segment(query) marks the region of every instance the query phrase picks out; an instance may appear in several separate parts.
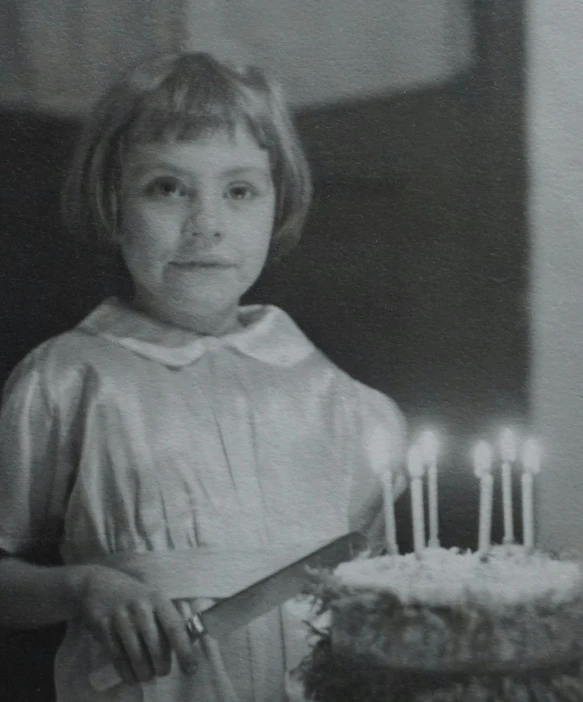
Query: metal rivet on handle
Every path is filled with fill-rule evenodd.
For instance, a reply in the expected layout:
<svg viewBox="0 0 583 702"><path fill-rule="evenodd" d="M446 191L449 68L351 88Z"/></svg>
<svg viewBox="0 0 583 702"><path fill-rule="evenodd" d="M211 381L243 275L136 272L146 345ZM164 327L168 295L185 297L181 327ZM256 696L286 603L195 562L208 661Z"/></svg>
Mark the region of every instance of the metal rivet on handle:
<svg viewBox="0 0 583 702"><path fill-rule="evenodd" d="M193 643L205 633L205 629L203 623L198 615L194 615L186 621L186 627L188 634L190 638Z"/></svg>

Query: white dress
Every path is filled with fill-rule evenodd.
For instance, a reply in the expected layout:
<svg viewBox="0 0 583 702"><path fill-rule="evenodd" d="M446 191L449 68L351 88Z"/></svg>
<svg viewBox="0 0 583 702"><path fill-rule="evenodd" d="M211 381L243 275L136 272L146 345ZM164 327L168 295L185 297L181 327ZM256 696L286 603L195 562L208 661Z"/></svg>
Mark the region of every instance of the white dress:
<svg viewBox="0 0 583 702"><path fill-rule="evenodd" d="M6 386L0 425L0 547L16 555L37 552L58 544L65 563L79 563L125 552L153 552L205 546L228 549L282 545L332 537L353 528L370 529L381 507L378 472L401 458L404 438L403 420L395 404L383 395L357 382L324 358L283 311L267 305L240 308L241 330L220 338L201 337L157 323L115 299L109 299L74 329L39 346L17 367ZM107 660L99 645L77 620L71 621L54 665L58 702L279 702L286 699L283 673L296 665L305 648L293 602L240 629L220 644L208 638L199 643L199 665L196 675L184 676L174 667L170 676L141 686L120 685L103 693L93 689L88 675Z"/></svg>

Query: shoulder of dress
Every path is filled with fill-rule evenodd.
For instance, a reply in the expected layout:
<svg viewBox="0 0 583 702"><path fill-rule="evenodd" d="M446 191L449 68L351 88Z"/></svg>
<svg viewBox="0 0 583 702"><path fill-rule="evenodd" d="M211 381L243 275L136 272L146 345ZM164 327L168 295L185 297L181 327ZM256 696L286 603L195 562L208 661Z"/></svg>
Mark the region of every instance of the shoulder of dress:
<svg viewBox="0 0 583 702"><path fill-rule="evenodd" d="M44 341L27 354L21 363L39 370L79 368L91 363L98 362L110 348L110 344L95 335L90 335L78 328L74 328Z"/></svg>
<svg viewBox="0 0 583 702"><path fill-rule="evenodd" d="M363 404L372 411L382 416L393 418L396 421L404 424L404 419L403 414L399 406L395 400L383 392L358 381L354 381L357 385L357 390Z"/></svg>
<svg viewBox="0 0 583 702"><path fill-rule="evenodd" d="M358 404L360 414L364 421L370 425L380 425L397 432L398 434L403 435L406 433L406 421L404 415L396 401L383 392L353 378L349 378L355 398Z"/></svg>
<svg viewBox="0 0 583 702"><path fill-rule="evenodd" d="M4 387L4 397L18 387L26 388L36 384L48 398L59 396L65 390L81 386L80 380L103 365L111 363L112 345L96 336L91 336L75 328L44 341L29 352L13 369Z"/></svg>
<svg viewBox="0 0 583 702"><path fill-rule="evenodd" d="M407 421L397 402L382 392L355 380L360 403L363 429L363 435L369 437L378 436L379 432L391 438L392 449L401 459L404 453L407 434Z"/></svg>

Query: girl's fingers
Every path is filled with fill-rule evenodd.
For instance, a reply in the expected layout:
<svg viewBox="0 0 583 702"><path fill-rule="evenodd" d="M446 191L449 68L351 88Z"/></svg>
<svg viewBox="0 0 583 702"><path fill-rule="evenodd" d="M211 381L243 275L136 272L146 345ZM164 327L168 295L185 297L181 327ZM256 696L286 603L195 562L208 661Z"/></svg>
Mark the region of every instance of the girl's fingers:
<svg viewBox="0 0 583 702"><path fill-rule="evenodd" d="M116 634L113 626L101 626L99 637L105 646L106 650L122 679L126 683L132 685L136 684L138 680L125 652L121 641Z"/></svg>
<svg viewBox="0 0 583 702"><path fill-rule="evenodd" d="M166 600L162 600L157 603L156 612L159 624L167 639L172 649L176 654L180 667L184 673L191 674L195 672L197 666L196 653L187 630L186 622L172 602Z"/></svg>
<svg viewBox="0 0 583 702"><path fill-rule="evenodd" d="M171 646L165 634L160 627L153 611L145 606L135 605L132 612L133 618L141 637L141 640L147 651L156 676L163 677L169 674L171 669Z"/></svg>
<svg viewBox="0 0 583 702"><path fill-rule="evenodd" d="M123 609L115 612L113 619L115 632L121 641L127 658L138 681L143 682L148 682L152 680L155 674L154 668L148 652L143 644L132 616L127 610Z"/></svg>

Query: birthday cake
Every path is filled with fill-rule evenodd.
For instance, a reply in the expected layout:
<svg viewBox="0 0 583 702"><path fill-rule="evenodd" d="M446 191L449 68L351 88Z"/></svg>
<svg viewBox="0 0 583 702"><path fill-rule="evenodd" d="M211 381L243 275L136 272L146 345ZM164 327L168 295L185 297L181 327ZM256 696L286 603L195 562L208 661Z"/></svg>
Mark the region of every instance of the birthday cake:
<svg viewBox="0 0 583 702"><path fill-rule="evenodd" d="M487 443L481 442L475 451L474 470L480 482L479 546L477 552L426 546L422 478L428 477L430 544L438 544L435 448L424 455L417 444L411 447L408 458L415 553L398 556L392 499L385 499L385 517L389 555L372 558L362 556L338 566L334 571L316 574L316 599L323 614L314 633L313 651L298 670L307 699L323 702L532 702L583 702L583 566L572 559L553 557L534 549L532 479L539 469L540 457L536 442L526 442L523 454L522 505L524 546L513 545L511 471L516 458L514 439L507 431L502 442L501 471L504 512L505 546L491 545L492 480L493 455Z"/></svg>
<svg viewBox="0 0 583 702"><path fill-rule="evenodd" d="M512 670L525 666L538 667L578 657L583 645L583 575L578 563L551 559L543 554L528 555L520 548L493 548L486 561L474 553L460 553L455 550L427 549L420 560L414 554L355 560L338 566L327 586L337 594L330 602L333 619L330 642L338 655L396 669L417 671Z"/></svg>
<svg viewBox="0 0 583 702"><path fill-rule="evenodd" d="M340 565L335 571L322 576L320 594L330 617L329 626L302 670L309 699L327 701L368 699L383 702L398 700L497 700L540 699L530 695L533 678L549 700L583 700L583 686L572 669L583 656L583 571L577 562L551 558L543 553L528 553L520 546L494 546L487 557L451 549L425 549L420 559L413 554L358 559ZM492 678L498 691L493 697Z"/></svg>

